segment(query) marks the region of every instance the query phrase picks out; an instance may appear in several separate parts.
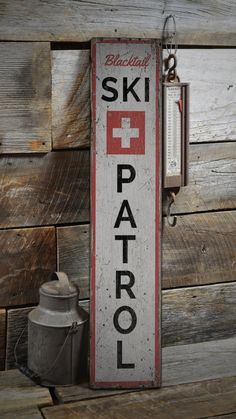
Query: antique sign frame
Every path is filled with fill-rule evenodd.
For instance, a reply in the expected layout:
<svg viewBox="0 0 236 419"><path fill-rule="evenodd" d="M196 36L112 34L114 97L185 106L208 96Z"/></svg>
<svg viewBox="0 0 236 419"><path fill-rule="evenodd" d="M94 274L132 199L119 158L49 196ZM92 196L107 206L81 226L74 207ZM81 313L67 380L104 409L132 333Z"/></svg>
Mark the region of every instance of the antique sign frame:
<svg viewBox="0 0 236 419"><path fill-rule="evenodd" d="M90 317L90 385L95 388L125 388L156 387L160 386L160 274L161 196L160 192L161 178L160 96L161 88L161 43L156 40L114 39L94 39L92 43L92 80L91 84L92 112L91 187L91 294Z"/></svg>

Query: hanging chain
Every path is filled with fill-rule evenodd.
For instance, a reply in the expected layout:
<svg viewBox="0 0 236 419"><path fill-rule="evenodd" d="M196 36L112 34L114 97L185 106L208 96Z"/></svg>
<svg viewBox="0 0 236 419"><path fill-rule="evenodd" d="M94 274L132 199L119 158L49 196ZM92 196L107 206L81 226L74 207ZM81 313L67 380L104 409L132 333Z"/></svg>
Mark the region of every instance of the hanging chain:
<svg viewBox="0 0 236 419"><path fill-rule="evenodd" d="M176 58L178 48L177 39L177 33L175 17L171 14L166 17L163 28L162 39L163 43L168 54L164 61L164 69L166 73L164 77L164 82L171 83L179 83L180 81L176 71L177 63L177 56ZM168 225L171 227L175 227L177 223L177 216L171 216L171 207L175 200L176 194L179 190L179 188L170 188L166 197L167 203L164 214L166 215Z"/></svg>

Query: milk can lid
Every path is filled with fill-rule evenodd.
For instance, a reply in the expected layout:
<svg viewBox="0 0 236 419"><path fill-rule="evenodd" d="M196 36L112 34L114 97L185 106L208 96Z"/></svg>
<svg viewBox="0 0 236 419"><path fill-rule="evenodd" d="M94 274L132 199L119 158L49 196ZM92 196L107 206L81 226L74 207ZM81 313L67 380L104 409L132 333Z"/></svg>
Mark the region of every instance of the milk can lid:
<svg viewBox="0 0 236 419"><path fill-rule="evenodd" d="M70 282L67 276L64 272L54 272L52 276L52 281L46 282L40 287L40 293L41 293L53 296L74 296L78 295L78 290L76 286Z"/></svg>

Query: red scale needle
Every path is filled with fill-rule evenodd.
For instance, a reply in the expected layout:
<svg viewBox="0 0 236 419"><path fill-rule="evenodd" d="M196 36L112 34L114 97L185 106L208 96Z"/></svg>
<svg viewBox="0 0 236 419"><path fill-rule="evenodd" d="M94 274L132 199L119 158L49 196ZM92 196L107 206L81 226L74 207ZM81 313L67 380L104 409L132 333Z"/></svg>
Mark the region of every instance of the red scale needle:
<svg viewBox="0 0 236 419"><path fill-rule="evenodd" d="M182 99L181 97L176 103L177 103L179 107L179 111L182 113L183 108L183 104Z"/></svg>

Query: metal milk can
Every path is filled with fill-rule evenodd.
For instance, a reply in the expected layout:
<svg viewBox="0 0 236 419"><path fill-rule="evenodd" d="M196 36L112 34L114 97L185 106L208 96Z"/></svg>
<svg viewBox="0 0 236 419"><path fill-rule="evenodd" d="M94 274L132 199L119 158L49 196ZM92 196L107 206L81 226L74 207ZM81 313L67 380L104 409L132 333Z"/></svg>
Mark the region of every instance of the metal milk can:
<svg viewBox="0 0 236 419"><path fill-rule="evenodd" d="M67 274L60 272L55 272L52 277L52 281L44 283L39 290L40 298L39 305L28 314L28 368L38 375L42 384L47 385L58 385L75 384L82 380L87 373L88 330L88 315L82 308L78 306L78 290L68 279Z"/></svg>

